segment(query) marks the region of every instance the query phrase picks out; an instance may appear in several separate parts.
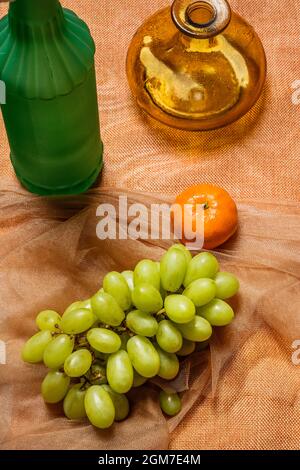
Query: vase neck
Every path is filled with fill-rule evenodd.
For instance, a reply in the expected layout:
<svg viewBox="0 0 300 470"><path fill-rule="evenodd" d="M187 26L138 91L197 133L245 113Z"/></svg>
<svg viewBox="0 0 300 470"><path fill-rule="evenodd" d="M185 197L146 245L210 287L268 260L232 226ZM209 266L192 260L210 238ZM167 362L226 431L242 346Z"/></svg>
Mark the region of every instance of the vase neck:
<svg viewBox="0 0 300 470"><path fill-rule="evenodd" d="M172 7L172 17L175 24L181 32L188 36L200 39L208 39L221 33L229 24L231 17L231 10L227 0L174 0Z"/></svg>
<svg viewBox="0 0 300 470"><path fill-rule="evenodd" d="M16 1L10 4L9 12L9 16L15 20L18 20L24 23L30 24L43 23L48 21L55 17L60 16L62 8L60 4L59 0L14 0Z"/></svg>

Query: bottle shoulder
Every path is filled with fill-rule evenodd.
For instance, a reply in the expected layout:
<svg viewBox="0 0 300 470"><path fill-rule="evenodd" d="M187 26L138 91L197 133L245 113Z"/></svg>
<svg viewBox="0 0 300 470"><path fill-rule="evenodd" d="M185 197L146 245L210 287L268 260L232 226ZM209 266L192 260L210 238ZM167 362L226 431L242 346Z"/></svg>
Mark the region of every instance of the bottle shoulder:
<svg viewBox="0 0 300 470"><path fill-rule="evenodd" d="M43 25L23 23L19 22L15 25L14 20L6 16L0 22L0 79L6 83L7 94L15 94L30 99L50 99L70 93L73 89L83 83L94 64L95 44L86 23L70 10L63 8L61 15L52 19Z"/></svg>

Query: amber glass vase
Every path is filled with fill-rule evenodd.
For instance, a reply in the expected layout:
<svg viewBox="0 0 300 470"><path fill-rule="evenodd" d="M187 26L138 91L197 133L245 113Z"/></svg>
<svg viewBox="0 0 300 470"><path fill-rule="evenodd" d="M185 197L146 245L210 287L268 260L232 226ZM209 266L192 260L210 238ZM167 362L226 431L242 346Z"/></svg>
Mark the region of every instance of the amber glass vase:
<svg viewBox="0 0 300 470"><path fill-rule="evenodd" d="M266 60L262 43L252 27L242 18L231 10L226 0L175 0L172 6L159 11L151 17L139 28L130 45L127 60L127 73L130 87L140 107L158 121L173 127L189 130L204 130L215 129L232 123L248 112L258 99L262 91L266 74Z"/></svg>

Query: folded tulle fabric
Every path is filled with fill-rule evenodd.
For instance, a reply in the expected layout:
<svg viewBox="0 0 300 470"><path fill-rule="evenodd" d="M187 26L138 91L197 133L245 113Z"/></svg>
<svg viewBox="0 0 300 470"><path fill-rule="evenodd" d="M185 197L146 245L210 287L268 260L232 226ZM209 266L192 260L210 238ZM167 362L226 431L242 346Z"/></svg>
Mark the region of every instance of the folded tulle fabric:
<svg viewBox="0 0 300 470"><path fill-rule="evenodd" d="M35 315L42 309L51 308L61 312L74 300L87 298L101 286L102 279L107 271L130 269L142 258L158 259L171 242L155 240L98 240L96 233L97 219L96 210L100 203L110 203L117 209L120 194L127 195L128 203L139 202L148 206L152 203L169 202L169 198L142 193L126 193L108 188L101 190L96 189L83 196L60 200L34 197L22 191L18 192L6 190L0 191L0 339L7 344L7 365L0 365L0 449L164 449L171 445L177 447L178 429L190 427L189 442L181 442L181 446L225 448L247 447L247 443L256 448L272 447L288 441L291 448L296 446L300 436L299 399L299 371L291 361L291 346L294 340L300 339L300 296L300 208L295 204L282 205L243 201L239 203L240 225L238 235L216 252L222 268L237 274L241 282L241 292L233 302L237 317L231 326L214 332L210 349L194 355L183 363L179 376L172 384L156 381L130 394L132 413L127 421L115 425L109 431L98 431L86 422L70 422L63 416L61 406L46 406L40 395L40 384L45 374L44 366L24 365L19 356L24 340L33 333ZM183 407L181 413L173 419L166 420L159 409L157 395L159 388L168 386L183 393ZM255 373L261 358L262 342L273 339L275 345L268 361L260 364L260 377L269 377L269 381L258 387ZM265 405L271 401L270 438L264 438ZM269 375L270 368L275 367L282 363L279 382L276 374ZM234 415L235 428L226 433L224 429ZM261 406L255 407L252 402L247 406L244 398L250 396ZM239 365L239 375L234 367L243 355L244 368ZM286 413L288 420L282 421L282 413ZM251 426L247 423L251 412Z"/></svg>

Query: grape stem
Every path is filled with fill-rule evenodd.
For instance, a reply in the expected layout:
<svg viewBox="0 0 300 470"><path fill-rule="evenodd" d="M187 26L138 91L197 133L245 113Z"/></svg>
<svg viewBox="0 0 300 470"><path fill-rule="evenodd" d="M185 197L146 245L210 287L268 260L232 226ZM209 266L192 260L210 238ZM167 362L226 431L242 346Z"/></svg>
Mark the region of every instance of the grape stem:
<svg viewBox="0 0 300 470"><path fill-rule="evenodd" d="M117 327L113 329L115 332L122 333L127 331L127 328L124 326L121 326Z"/></svg>
<svg viewBox="0 0 300 470"><path fill-rule="evenodd" d="M85 389L87 384L91 385L91 383L87 378L86 376L83 376L84 380L85 380L83 384L80 388L81 391Z"/></svg>
<svg viewBox="0 0 300 470"><path fill-rule="evenodd" d="M162 309L155 314L158 316L163 315L167 312L166 311L164 308Z"/></svg>
<svg viewBox="0 0 300 470"><path fill-rule="evenodd" d="M92 364L99 363L102 365L105 365L106 363L105 359L100 358L95 356L95 355L94 353L93 360Z"/></svg>

